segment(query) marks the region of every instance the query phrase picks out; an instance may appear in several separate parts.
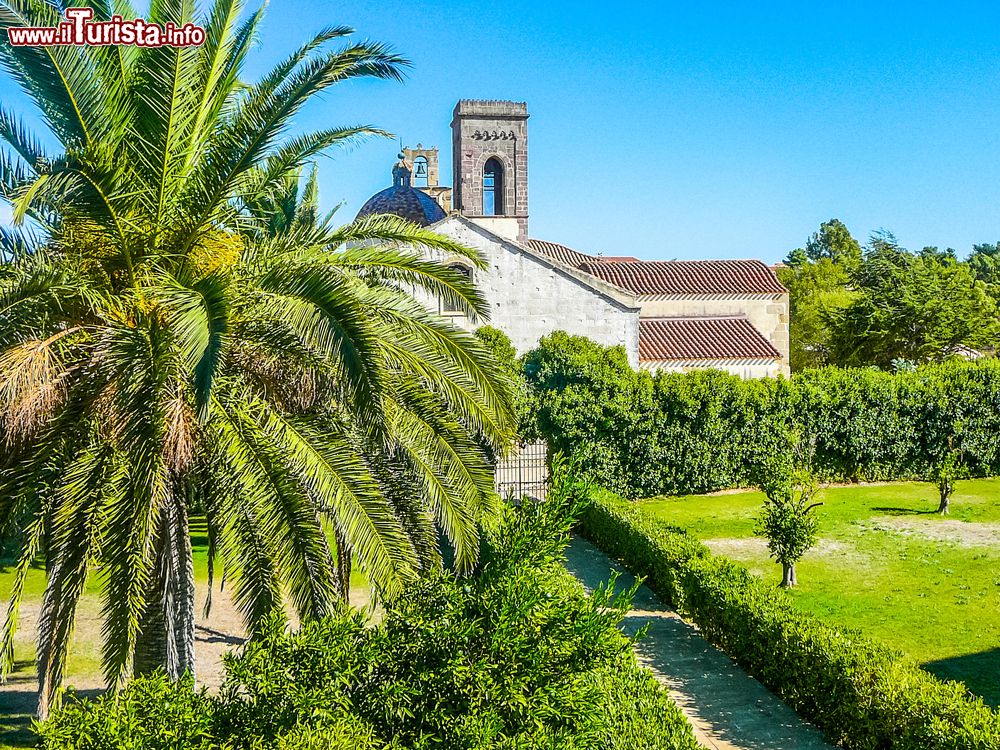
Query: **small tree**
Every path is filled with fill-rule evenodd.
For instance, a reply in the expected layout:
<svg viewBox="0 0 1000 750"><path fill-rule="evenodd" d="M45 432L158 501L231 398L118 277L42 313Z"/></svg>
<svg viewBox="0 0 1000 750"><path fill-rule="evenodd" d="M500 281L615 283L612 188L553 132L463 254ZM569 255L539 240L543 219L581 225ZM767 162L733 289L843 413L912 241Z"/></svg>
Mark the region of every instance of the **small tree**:
<svg viewBox="0 0 1000 750"><path fill-rule="evenodd" d="M815 544L818 534L819 519L814 509L821 506L822 502L811 502L819 487L808 470L796 471L790 487L768 495L756 524L754 533L767 539L769 552L774 559L782 565L783 573L781 586L787 588L794 587L797 583L795 564Z"/></svg>
<svg viewBox="0 0 1000 750"><path fill-rule="evenodd" d="M930 474L930 478L937 486L939 494L939 503L938 512L942 515L947 515L950 508L950 497L953 492L956 481L963 476L964 468L961 451L950 446L947 451L933 464Z"/></svg>
<svg viewBox="0 0 1000 750"><path fill-rule="evenodd" d="M935 384L941 389L939 396L925 411L919 424L920 448L925 480L934 484L938 490L939 499L938 514L947 515L950 509L950 499L957 480L968 476L965 447L966 435L966 421L960 416L955 416L960 406L955 402L954 395L947 381L940 381Z"/></svg>
<svg viewBox="0 0 1000 750"><path fill-rule="evenodd" d="M819 519L814 510L823 503L812 501L818 491L818 485L810 469L814 446L812 441L803 441L793 432L787 434L785 446L758 461L754 470L757 485L767 497L755 526L755 534L766 539L771 556L782 565L782 587L789 588L797 584L795 564L815 544L818 534Z"/></svg>

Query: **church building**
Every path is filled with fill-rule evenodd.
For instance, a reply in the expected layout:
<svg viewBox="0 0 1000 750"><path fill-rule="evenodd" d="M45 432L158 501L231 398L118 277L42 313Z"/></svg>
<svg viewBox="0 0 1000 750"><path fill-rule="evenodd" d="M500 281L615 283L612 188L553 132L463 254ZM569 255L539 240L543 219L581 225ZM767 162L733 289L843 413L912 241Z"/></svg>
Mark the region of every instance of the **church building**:
<svg viewBox="0 0 1000 750"><path fill-rule="evenodd" d="M453 186L441 186L437 148L404 148L392 170L393 184L367 201L358 215L393 213L446 235L480 252L488 264L485 269L474 269L465 258L439 258L472 278L492 305L490 324L504 331L521 354L535 346L541 337L557 329L590 338L604 345L623 345L634 368L680 371L716 368L747 378L789 375L789 294L766 264L759 260L642 260L626 255L590 255L555 242L536 239L529 234L527 105L520 101L462 100L455 106L452 123ZM450 310L442 300L424 296L421 301L465 327L475 327L460 311Z"/></svg>

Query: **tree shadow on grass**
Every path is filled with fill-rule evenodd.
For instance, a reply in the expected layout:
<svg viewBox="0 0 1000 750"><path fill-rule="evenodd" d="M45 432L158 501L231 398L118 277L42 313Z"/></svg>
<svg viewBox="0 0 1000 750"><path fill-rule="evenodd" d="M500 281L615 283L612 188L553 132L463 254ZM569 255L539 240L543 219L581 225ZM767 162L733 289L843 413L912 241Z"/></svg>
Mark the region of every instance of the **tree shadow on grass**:
<svg viewBox="0 0 1000 750"><path fill-rule="evenodd" d="M924 663L921 667L942 679L963 682L971 692L983 698L986 703L994 708L1000 707L1000 647L985 651Z"/></svg>
<svg viewBox="0 0 1000 750"><path fill-rule="evenodd" d="M37 740L32 728L37 699L37 693L33 690L18 690L14 691L4 691L0 696L2 707L0 711L0 745L8 745L12 747L34 747Z"/></svg>
<svg viewBox="0 0 1000 750"><path fill-rule="evenodd" d="M199 642L212 643L222 643L234 646L239 646L246 643L246 638L237 636L203 625L196 625L196 637Z"/></svg>
<svg viewBox="0 0 1000 750"><path fill-rule="evenodd" d="M33 748L37 746L38 738L33 729L37 699L37 692L31 688L24 690L5 690L0 695L0 744L16 748ZM77 690L72 694L79 699L97 697L103 690Z"/></svg>
<svg viewBox="0 0 1000 750"><path fill-rule="evenodd" d="M37 746L38 738L33 729L33 725L37 703L37 693L35 689L35 678L33 674L26 674L22 671L32 666L33 662L20 660L15 663L13 675L0 692L0 746L7 746L15 748L33 748ZM67 700L80 699L93 699L105 691L99 689L66 691Z"/></svg>
<svg viewBox="0 0 1000 750"><path fill-rule="evenodd" d="M870 510L888 515L898 516L907 515L935 515L938 513L936 509L924 510L910 508L894 507L872 507Z"/></svg>

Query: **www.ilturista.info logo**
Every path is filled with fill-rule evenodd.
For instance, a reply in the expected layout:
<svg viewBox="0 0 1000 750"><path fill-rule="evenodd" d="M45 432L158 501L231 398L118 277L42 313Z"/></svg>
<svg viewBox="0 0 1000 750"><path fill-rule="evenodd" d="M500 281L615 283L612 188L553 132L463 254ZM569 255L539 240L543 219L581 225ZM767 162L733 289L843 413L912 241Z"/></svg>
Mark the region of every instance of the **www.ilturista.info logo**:
<svg viewBox="0 0 1000 750"><path fill-rule="evenodd" d="M162 26L139 19L127 20L117 15L106 21L92 21L94 9L86 7L75 7L65 9L66 20L55 27L8 27L8 37L12 46L84 46L129 45L143 47L182 47L199 46L205 42L205 29L190 22L179 27L169 22Z"/></svg>

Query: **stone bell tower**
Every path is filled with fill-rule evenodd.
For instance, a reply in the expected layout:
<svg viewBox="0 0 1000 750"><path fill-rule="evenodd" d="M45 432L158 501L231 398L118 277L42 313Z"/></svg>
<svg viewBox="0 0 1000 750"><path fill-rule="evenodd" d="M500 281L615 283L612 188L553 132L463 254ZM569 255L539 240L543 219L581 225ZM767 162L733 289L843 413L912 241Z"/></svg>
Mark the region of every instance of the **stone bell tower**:
<svg viewBox="0 0 1000 750"><path fill-rule="evenodd" d="M416 147L406 147L401 150L407 162L412 165L412 183L414 187L431 197L439 204L446 213L450 213L452 206L452 188L440 185L439 176L439 163L437 147L425 147L419 142Z"/></svg>
<svg viewBox="0 0 1000 750"><path fill-rule="evenodd" d="M454 109L452 125L454 182L453 187L453 208L498 235L523 243L528 238L528 176L527 105L523 102L487 100L460 100Z"/></svg>

